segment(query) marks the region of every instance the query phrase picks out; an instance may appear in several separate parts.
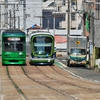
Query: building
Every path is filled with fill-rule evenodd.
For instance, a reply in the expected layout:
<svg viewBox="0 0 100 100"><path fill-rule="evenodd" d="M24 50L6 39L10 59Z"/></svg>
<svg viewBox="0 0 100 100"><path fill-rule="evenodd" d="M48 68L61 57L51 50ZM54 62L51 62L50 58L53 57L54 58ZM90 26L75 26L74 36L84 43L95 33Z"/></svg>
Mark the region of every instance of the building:
<svg viewBox="0 0 100 100"><path fill-rule="evenodd" d="M92 64L90 65L95 67L96 63L98 66L100 69L100 0L83 0L86 6L85 5L86 10L85 8L86 16L86 21L85 19L86 23L86 31L84 32L88 32L89 36L90 43L90 47L92 47L92 51L94 52L90 53L91 55L90 59L91 63ZM96 61L97 62L99 63L97 64Z"/></svg>
<svg viewBox="0 0 100 100"><path fill-rule="evenodd" d="M62 29L67 29L68 25L67 22L68 24L68 12L67 14L68 10L68 3L67 1L69 0L48 0L45 2L43 2L43 16L48 16L48 12L50 16L49 15L49 20L50 18L53 19L49 22L52 22L53 20L53 23L52 25L51 23L50 29L51 27L51 26L55 26L53 25L54 23L54 20L56 24L57 22L56 28L59 29L57 28ZM82 23L82 18L81 18L83 13L82 10L83 9L82 6L82 0L77 0L79 1L73 0L71 0L70 9L70 28L73 29L81 29ZM47 23L46 19L45 21L43 20L44 23ZM52 27L53 29L55 27Z"/></svg>
<svg viewBox="0 0 100 100"><path fill-rule="evenodd" d="M0 13L2 18L1 23L1 28L18 28L25 31L26 29L35 24L40 25L41 22L42 25L42 21L40 22L40 21L42 14L42 0L38 0L38 3L37 0L2 0L2 2L0 2L1 6L1 10L0 8L1 12Z"/></svg>
<svg viewBox="0 0 100 100"><path fill-rule="evenodd" d="M65 16L62 15L64 14L59 14L59 12L57 16L54 16L53 13L54 12L56 8L55 9L56 3L54 0L49 0L45 2L43 2L43 6L42 7L43 11L41 12L43 12L43 16L45 16L43 19L43 28L48 28L49 27L51 29L56 28L57 29L61 29L60 25L59 27L59 22L63 21L65 17ZM48 22L49 22L49 23L48 24Z"/></svg>

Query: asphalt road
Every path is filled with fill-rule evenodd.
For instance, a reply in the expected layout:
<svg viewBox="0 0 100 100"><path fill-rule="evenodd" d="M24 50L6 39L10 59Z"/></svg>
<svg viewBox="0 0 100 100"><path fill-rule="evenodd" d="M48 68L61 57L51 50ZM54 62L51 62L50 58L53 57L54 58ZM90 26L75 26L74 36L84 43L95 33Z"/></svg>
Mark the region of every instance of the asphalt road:
<svg viewBox="0 0 100 100"><path fill-rule="evenodd" d="M67 64L66 59L67 58L63 57L61 58L57 58L57 60L65 65L66 65L66 67L63 68L67 70L65 71L67 71L74 75L78 77L83 78L94 81L99 82L100 82L100 72L98 72L92 69L89 69L83 66L75 66L67 67Z"/></svg>

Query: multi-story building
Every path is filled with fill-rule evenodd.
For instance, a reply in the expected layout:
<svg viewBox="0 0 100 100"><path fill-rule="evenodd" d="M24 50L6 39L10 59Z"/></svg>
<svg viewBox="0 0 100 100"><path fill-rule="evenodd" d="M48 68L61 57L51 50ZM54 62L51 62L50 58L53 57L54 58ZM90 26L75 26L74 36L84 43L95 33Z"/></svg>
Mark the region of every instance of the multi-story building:
<svg viewBox="0 0 100 100"><path fill-rule="evenodd" d="M94 40L93 38L94 42L94 46L96 51L94 52L96 52L95 57L95 59L98 59L98 66L100 69L100 0L94 0L95 2L94 3L95 7L94 12L94 18L93 16L94 20L94 26L93 28L94 30L93 36Z"/></svg>
<svg viewBox="0 0 100 100"><path fill-rule="evenodd" d="M70 28L72 29L76 29L80 28L80 26L82 23L82 18L80 17L82 17L81 13L82 15L81 11L82 13L82 0L76 0L78 1L74 0L71 0L70 7ZM65 21L62 21L60 24L60 26L65 27L65 25L67 29L67 23L66 25L68 18L67 19L68 15L68 12L67 14L68 8L68 2L67 1L69 0L66 0L66 1L65 5L61 7L60 11L64 13L65 15Z"/></svg>
<svg viewBox="0 0 100 100"><path fill-rule="evenodd" d="M49 26L50 29L53 29L55 27L57 29L61 28L59 24L59 22L63 21L64 19L65 21L65 17L62 13L61 15L61 12L58 12L57 7L59 5L57 5L55 0L48 0L45 2L43 2L42 10L43 14L42 15L46 17L44 18L43 19L43 26L42 24L43 28L47 28ZM58 13L58 15L56 14L58 16L54 16L53 12ZM49 22L49 23L48 24L48 22Z"/></svg>
<svg viewBox="0 0 100 100"><path fill-rule="evenodd" d="M36 24L44 28L48 27L48 24L51 29L55 27L56 28L63 29L67 29L67 23L68 17L67 19L67 14L68 6L67 8L68 3L67 0L47 0L47 1L42 3L43 0L11 0L2 0L1 7L2 5L1 14L1 18L2 16L4 20L2 20L1 25L3 27L8 27L6 28L12 27L16 27L24 30L33 25ZM81 16L80 12L82 9L82 0L77 0L79 1L73 0L71 0L70 5L70 9L71 13L69 14L71 15L70 20L70 28L73 29L80 29L81 23ZM43 16L46 16L44 19ZM5 5L2 3L6 3ZM43 23L42 21L43 18ZM49 20L49 25L48 23Z"/></svg>
<svg viewBox="0 0 100 100"><path fill-rule="evenodd" d="M55 28L66 29L67 29L68 23L68 12L67 14L68 10L68 0L48 0L45 2L43 2L43 15L44 13L46 17L46 13L50 12L51 14L49 15L55 17L56 21L55 24L56 22L58 26ZM82 11L83 7L82 9L82 0L71 0L70 5L70 28L73 29L80 29L82 24L82 17L81 19L82 15L80 14L84 13ZM50 17L49 18L50 20Z"/></svg>

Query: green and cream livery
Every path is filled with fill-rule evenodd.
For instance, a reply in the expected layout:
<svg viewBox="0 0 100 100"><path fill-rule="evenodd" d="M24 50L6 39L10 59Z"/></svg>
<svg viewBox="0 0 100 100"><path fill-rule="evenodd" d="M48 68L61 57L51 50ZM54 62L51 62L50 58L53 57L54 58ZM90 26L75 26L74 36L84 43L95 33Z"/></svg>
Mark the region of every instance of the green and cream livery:
<svg viewBox="0 0 100 100"><path fill-rule="evenodd" d="M56 52L54 48L54 37L53 33L48 32L44 31L35 31L37 32L32 32L30 35L30 48L31 46L30 50L31 48L30 59L30 64L38 64L42 65L46 64L53 65L55 60L55 54Z"/></svg>

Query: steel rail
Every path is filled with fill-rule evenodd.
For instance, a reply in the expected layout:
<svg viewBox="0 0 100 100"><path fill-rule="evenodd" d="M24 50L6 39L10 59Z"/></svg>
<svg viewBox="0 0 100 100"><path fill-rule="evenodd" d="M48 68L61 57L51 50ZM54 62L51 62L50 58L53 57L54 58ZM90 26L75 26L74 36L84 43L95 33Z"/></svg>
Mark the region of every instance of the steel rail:
<svg viewBox="0 0 100 100"><path fill-rule="evenodd" d="M19 93L23 96L25 100L30 100L24 93L16 84L13 80L10 75L8 66L6 66L6 68L7 74L13 85Z"/></svg>

